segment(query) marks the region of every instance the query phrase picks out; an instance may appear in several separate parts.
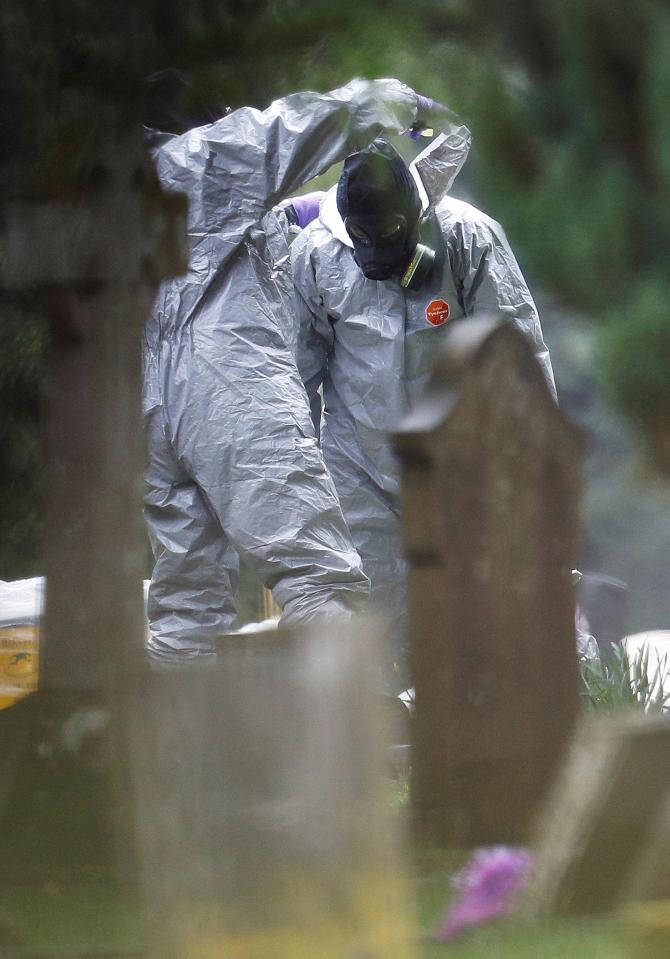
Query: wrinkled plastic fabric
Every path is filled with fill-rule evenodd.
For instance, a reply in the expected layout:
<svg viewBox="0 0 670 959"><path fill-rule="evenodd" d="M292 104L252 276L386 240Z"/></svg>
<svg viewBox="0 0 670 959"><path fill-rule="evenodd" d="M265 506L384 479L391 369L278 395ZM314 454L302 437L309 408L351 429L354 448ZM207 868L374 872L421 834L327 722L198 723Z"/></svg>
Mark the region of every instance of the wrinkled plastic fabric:
<svg viewBox="0 0 670 959"><path fill-rule="evenodd" d="M576 625L576 644L579 661L583 663L599 664L601 660L599 647L596 638Z"/></svg>
<svg viewBox="0 0 670 959"><path fill-rule="evenodd" d="M264 112L245 107L208 126L162 140L152 153L163 188L189 194L190 267L186 276L163 283L146 329L144 356L145 383L144 398L149 450L146 514L156 559L148 606L153 650L198 654L212 651L215 636L228 631L235 614L236 551L253 567L283 609L285 622L349 610L369 589L314 436L309 407L288 341L294 332L286 218L270 209L303 183L387 129L399 132L415 121L417 99L412 90L395 80L356 81L328 94L302 93L275 102Z"/></svg>
<svg viewBox="0 0 670 959"><path fill-rule="evenodd" d="M312 401L322 385L325 411L321 422L321 444L348 524L379 607L393 625L392 630L402 644L406 628L407 596L399 508L399 465L389 437L425 385L450 324L480 313L509 316L529 337L555 398L553 374L535 305L500 225L472 206L445 195L469 153L470 138L466 127L453 127L435 140L412 165L423 184L424 207L437 218L436 233L442 240L441 262L420 291L404 290L396 279L379 282L365 278L354 260L351 245L334 204L334 189L323 200L320 216L294 242L291 253L297 304L298 329L296 334L298 365ZM443 300L448 306L448 320L439 326L428 321L430 303Z"/></svg>

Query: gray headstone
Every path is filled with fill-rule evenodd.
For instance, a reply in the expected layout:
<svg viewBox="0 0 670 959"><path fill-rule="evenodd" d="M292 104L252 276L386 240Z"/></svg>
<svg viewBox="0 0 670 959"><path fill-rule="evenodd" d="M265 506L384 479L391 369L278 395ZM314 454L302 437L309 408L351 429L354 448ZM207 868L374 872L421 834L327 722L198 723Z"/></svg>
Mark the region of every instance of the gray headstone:
<svg viewBox="0 0 670 959"><path fill-rule="evenodd" d="M523 908L530 914L557 913L589 914L612 910L631 900L663 899L670 896L670 724L667 717L652 717L634 713L583 718L569 754L538 822L534 842L537 853L535 875Z"/></svg>
<svg viewBox="0 0 670 959"><path fill-rule="evenodd" d="M124 106L87 87L61 98L61 112L54 119L50 148L69 159L49 175L36 176L6 208L2 282L11 288L32 291L50 329L45 415L47 529L44 548L47 591L40 665L40 688L84 690L111 684L111 677L123 671L124 651L132 645L141 650L143 625L141 584L145 567L146 539L141 512L145 453L141 408L141 333L161 278L186 272L186 198L163 193L149 159L132 104ZM87 136L73 135L83 128Z"/></svg>
<svg viewBox="0 0 670 959"><path fill-rule="evenodd" d="M187 270L186 198L162 192L148 156L136 113L136 61L125 33L123 44L111 43L118 58L119 85L91 85L78 71L60 70L63 86L54 90L54 77L34 87L35 102L52 103L53 109L42 108L25 128L44 149L33 151L22 133L25 155L36 160L18 164L11 195L3 198L2 284L33 294L35 309L47 320L50 334L44 417L47 519L44 548L47 597L41 643L38 691L16 707L8 725L19 724L28 747L43 725L56 736L78 715L103 714L109 718L109 733L100 763L110 780L103 796L87 788L58 792L73 759L66 750L54 747L53 772L46 790L28 793L37 813L52 801L63 821L97 812L96 803L104 805L113 835L118 868L127 876L135 867L129 833L124 691L131 651L141 657L143 630L142 585L146 548L141 512L144 458L140 363L142 328L161 278ZM44 824L44 847L61 849L64 861L79 862L70 831L58 836L59 816ZM67 41L59 46L56 31L53 55L62 66L67 60Z"/></svg>
<svg viewBox="0 0 670 959"><path fill-rule="evenodd" d="M423 398L395 437L403 469L402 505L406 553L410 564L411 657L416 693L413 764L413 807L420 840L464 844L523 840L573 728L578 709L578 671L575 650L574 591L570 576L578 555L581 438L554 403L528 341L514 326L492 320L469 320L454 327Z"/></svg>
<svg viewBox="0 0 670 959"><path fill-rule="evenodd" d="M648 835L650 839L645 844L631 876L626 893L627 898L633 901L644 902L651 900L670 901L670 783L659 783L659 788L663 796L658 810L653 817ZM670 726L666 733L670 740Z"/></svg>
<svg viewBox="0 0 670 959"><path fill-rule="evenodd" d="M411 935L407 914L409 896L399 859L397 825L384 776L387 767L370 633L362 624L330 622L293 632L281 630L226 639L217 658L205 669L178 668L148 676L132 700L131 728L144 889L151 919L152 954L160 957L253 955L292 959L296 956L395 956L408 951Z"/></svg>

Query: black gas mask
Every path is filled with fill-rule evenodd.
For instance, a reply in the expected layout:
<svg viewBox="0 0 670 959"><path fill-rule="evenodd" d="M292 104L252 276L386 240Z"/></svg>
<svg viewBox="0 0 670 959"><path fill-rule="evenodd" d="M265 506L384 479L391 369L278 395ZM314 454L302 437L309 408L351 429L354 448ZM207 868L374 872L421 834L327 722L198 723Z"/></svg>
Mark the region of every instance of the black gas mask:
<svg viewBox="0 0 670 959"><path fill-rule="evenodd" d="M383 140L376 140L370 147L347 158L337 187L337 207L354 248L354 259L366 277L378 281L397 276L404 287L418 289L432 268L435 258L434 250L418 242L422 208L417 186L407 166L397 152Z"/></svg>

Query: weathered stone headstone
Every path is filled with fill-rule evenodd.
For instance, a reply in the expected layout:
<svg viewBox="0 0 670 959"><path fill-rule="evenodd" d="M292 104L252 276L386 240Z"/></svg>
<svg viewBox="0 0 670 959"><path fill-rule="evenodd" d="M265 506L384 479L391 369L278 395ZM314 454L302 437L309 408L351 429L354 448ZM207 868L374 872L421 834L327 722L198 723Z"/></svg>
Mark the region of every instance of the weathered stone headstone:
<svg viewBox="0 0 670 959"><path fill-rule="evenodd" d="M403 424L395 442L403 467L402 505L406 553L410 566L410 614L411 662L416 690L412 771L414 814L420 840L462 844L523 840L570 734L578 711L578 670L575 649L574 594L570 573L578 557L581 438L556 406L527 340L514 326L492 320L470 320L454 327L423 398Z"/></svg>
<svg viewBox="0 0 670 959"><path fill-rule="evenodd" d="M61 183L55 178L32 188L40 195L23 197L8 207L5 282L37 293L51 329L46 416L48 523L46 549L47 594L40 687L94 689L121 660L121 645L141 646L143 616L141 587L146 550L141 513L144 446L141 410L140 348L143 325L161 276L185 270L185 198L163 195L146 156L139 127L120 134L114 110L81 98L80 111L62 122L91 123L90 115L107 119L112 132L100 136L79 155L72 182Z"/></svg>
<svg viewBox="0 0 670 959"><path fill-rule="evenodd" d="M663 794L659 810L652 818L647 841L632 873L626 893L627 898L633 901L643 902L651 900L663 900L670 904L670 789L670 773L666 778L665 790L662 783L658 785ZM666 735L670 738L670 727Z"/></svg>
<svg viewBox="0 0 670 959"><path fill-rule="evenodd" d="M523 907L528 914L557 913L594 913L612 910L630 900L670 899L670 723L667 718L630 713L583 719L568 756L537 823L534 844L538 857L533 881Z"/></svg>
<svg viewBox="0 0 670 959"><path fill-rule="evenodd" d="M411 933L408 921L409 896L398 854L398 834L384 778L386 760L370 632L362 624L316 623L298 632L276 631L225 638L217 660L204 669L183 667L146 676L132 703L132 742L143 875L152 935L151 955L218 959L225 956L338 959L344 956L373 956L384 959L411 954Z"/></svg>
<svg viewBox="0 0 670 959"><path fill-rule="evenodd" d="M21 102L30 120L18 118L7 146L16 166L2 200L3 250L1 283L28 296L50 332L44 411L47 519L44 549L47 599L40 653L39 689L0 719L0 744L20 728L27 744L17 763L26 773L6 788L0 859L10 867L33 854L36 833L41 837L40 865L46 878L50 868L77 868L84 831L100 837L101 857L117 859L125 876L133 869L129 829L124 692L131 649L142 656L145 538L141 515L143 452L140 358L143 326L160 279L186 270L186 198L163 193L146 151L138 110L140 36L121 18L85 52L89 12L83 4L52 31L49 44L41 33L39 70L12 56L12 81L31 93ZM10 824L15 811L29 809L31 839L22 844ZM96 736L87 734L102 725L105 748L97 748L99 767L93 775L86 757ZM27 24L21 4L10 3L18 38ZM40 754L51 757L50 769L34 761ZM53 816L40 816L40 809L52 807ZM73 790L67 774L78 777ZM60 862L49 856L57 848Z"/></svg>

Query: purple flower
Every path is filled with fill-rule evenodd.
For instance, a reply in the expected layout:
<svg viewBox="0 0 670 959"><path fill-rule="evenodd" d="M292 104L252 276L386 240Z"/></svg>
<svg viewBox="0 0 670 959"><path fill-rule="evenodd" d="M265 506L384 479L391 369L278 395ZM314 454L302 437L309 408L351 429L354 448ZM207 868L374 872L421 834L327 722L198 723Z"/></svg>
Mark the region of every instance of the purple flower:
<svg viewBox="0 0 670 959"><path fill-rule="evenodd" d="M524 849L501 846L478 849L469 861L455 876L453 882L459 893L454 903L440 921L435 938L441 941L449 941L471 928L509 914L528 878L533 862L532 854Z"/></svg>

